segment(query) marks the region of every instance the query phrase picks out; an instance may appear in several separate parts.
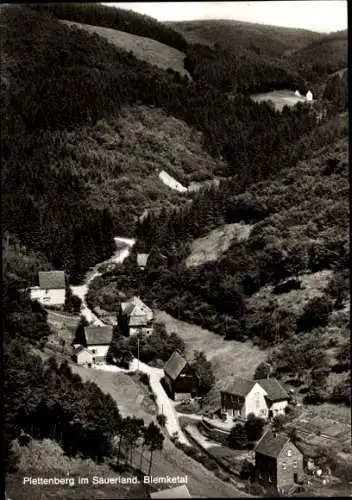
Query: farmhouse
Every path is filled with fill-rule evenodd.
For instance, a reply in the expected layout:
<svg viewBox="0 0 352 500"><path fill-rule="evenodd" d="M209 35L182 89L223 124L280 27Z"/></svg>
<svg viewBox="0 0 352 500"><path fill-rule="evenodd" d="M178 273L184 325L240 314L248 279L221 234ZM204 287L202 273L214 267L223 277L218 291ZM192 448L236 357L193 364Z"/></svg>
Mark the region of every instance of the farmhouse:
<svg viewBox="0 0 352 500"><path fill-rule="evenodd" d="M307 101L311 101L313 100L313 96L311 91L309 89L306 95L306 99Z"/></svg>
<svg viewBox="0 0 352 500"><path fill-rule="evenodd" d="M65 302L66 279L64 271L41 271L39 274L39 286L33 287L30 290L30 295L32 300L38 300L41 304L49 306L63 306Z"/></svg>
<svg viewBox="0 0 352 500"><path fill-rule="evenodd" d="M153 329L152 320L153 322L153 312L147 305L143 303L140 297L134 297L126 302L121 303L118 315L118 324L123 334L129 336L142 332L145 336L151 334Z"/></svg>
<svg viewBox="0 0 352 500"><path fill-rule="evenodd" d="M288 402L289 397L286 391L276 379L270 378L253 381L235 377L229 386L221 392L221 410L228 418L232 418L245 420L250 413L262 418L269 418L279 414L283 414Z"/></svg>
<svg viewBox="0 0 352 500"><path fill-rule="evenodd" d="M301 480L303 475L303 455L290 440L287 436L269 431L261 438L255 449L255 465L256 477L258 481L267 487L274 487L280 492L286 492Z"/></svg>
<svg viewBox="0 0 352 500"><path fill-rule="evenodd" d="M113 332L113 326L88 326L84 328L85 346L92 355L92 364L98 364L105 363L106 357L112 340ZM84 356L82 353L80 360Z"/></svg>
<svg viewBox="0 0 352 500"><path fill-rule="evenodd" d="M198 385L198 381L194 371L186 359L179 353L175 351L164 366L164 370L165 382L169 391L169 392L174 400L180 400L189 399L197 394Z"/></svg>
<svg viewBox="0 0 352 500"><path fill-rule="evenodd" d="M150 494L150 498L154 499L179 498L191 498L191 496L188 489L186 485L183 485L172 488L168 488L157 492L151 493Z"/></svg>

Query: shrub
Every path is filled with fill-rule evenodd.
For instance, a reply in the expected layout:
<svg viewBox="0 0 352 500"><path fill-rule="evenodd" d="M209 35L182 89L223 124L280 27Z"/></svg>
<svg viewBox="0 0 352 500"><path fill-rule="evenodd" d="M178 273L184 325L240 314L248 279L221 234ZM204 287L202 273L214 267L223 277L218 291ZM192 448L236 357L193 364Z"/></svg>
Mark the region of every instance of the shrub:
<svg viewBox="0 0 352 500"><path fill-rule="evenodd" d="M150 378L148 374L146 373L141 373L139 377L139 380L144 384L149 387L150 387Z"/></svg>
<svg viewBox="0 0 352 500"><path fill-rule="evenodd" d="M157 417L157 421L161 427L165 427L167 419L167 417L163 414L158 414Z"/></svg>
<svg viewBox="0 0 352 500"><path fill-rule="evenodd" d="M319 327L326 326L332 309L332 305L330 300L324 296L322 297L315 297L308 302L304 308L303 312L301 316L297 322L297 331L310 331L314 329Z"/></svg>

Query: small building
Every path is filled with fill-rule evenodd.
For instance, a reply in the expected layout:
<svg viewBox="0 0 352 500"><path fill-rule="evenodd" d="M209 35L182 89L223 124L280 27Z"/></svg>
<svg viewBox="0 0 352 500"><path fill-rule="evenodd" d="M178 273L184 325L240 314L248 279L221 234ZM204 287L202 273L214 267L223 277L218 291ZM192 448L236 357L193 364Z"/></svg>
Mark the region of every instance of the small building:
<svg viewBox="0 0 352 500"><path fill-rule="evenodd" d="M66 279L64 271L41 271L38 273L39 281L39 286L31 287L30 292L31 300L38 300L42 305L51 306L63 306L65 302L66 290Z"/></svg>
<svg viewBox="0 0 352 500"><path fill-rule="evenodd" d="M284 412L289 400L289 396L285 390L277 380L272 378L257 380L247 380L239 377L235 377L227 388L221 391L221 410L228 418L245 420L251 412L258 417L266 419Z"/></svg>
<svg viewBox="0 0 352 500"><path fill-rule="evenodd" d="M313 99L313 95L311 91L309 89L306 95L306 100L308 101L312 101Z"/></svg>
<svg viewBox="0 0 352 500"><path fill-rule="evenodd" d="M149 254L144 253L140 253L138 254L137 255L137 264L139 268L143 270L146 267L149 255Z"/></svg>
<svg viewBox="0 0 352 500"><path fill-rule="evenodd" d="M154 499L179 498L191 498L191 496L188 489L186 485L181 485L173 488L169 488L152 493L150 493L150 498Z"/></svg>
<svg viewBox="0 0 352 500"><path fill-rule="evenodd" d="M81 345L79 345L74 348L74 354L73 358L75 362L79 365L87 366L89 367L93 364L93 360L94 354L89 350L85 347Z"/></svg>
<svg viewBox="0 0 352 500"><path fill-rule="evenodd" d="M88 326L84 328L85 342L85 346L92 354L92 364L100 364L105 363L107 354L112 341L113 333L113 326Z"/></svg>
<svg viewBox="0 0 352 500"><path fill-rule="evenodd" d="M131 336L140 332L144 335L150 335L153 330L153 311L137 296L136 296L126 302L122 302L118 314L118 324L123 334L127 336Z"/></svg>
<svg viewBox="0 0 352 500"><path fill-rule="evenodd" d="M289 395L282 385L281 385L276 378L270 378L258 380L259 385L266 391L265 399L267 404L268 414L269 418L279 415L285 415L285 408L287 407L289 399Z"/></svg>
<svg viewBox="0 0 352 500"><path fill-rule="evenodd" d="M303 455L290 440L286 435L268 431L260 440L255 448L255 465L256 479L267 488L274 488L283 493L286 492L293 486L301 481L303 477Z"/></svg>
<svg viewBox="0 0 352 500"><path fill-rule="evenodd" d="M297 97L301 97L301 95L298 89L297 91L296 89L295 94Z"/></svg>
<svg viewBox="0 0 352 500"><path fill-rule="evenodd" d="M198 391L198 380L196 375L189 363L179 352L175 351L164 366L164 376L166 384L170 394L174 400L181 400L190 399L196 396Z"/></svg>

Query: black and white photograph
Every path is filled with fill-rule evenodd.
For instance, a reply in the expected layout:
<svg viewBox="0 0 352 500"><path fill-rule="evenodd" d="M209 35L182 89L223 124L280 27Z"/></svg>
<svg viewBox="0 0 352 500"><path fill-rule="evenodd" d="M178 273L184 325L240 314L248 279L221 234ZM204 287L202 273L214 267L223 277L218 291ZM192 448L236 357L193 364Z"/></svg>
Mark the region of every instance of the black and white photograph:
<svg viewBox="0 0 352 500"><path fill-rule="evenodd" d="M348 0L300 0L296 1L21 3L1 3L1 202L2 222L3 438L4 498L8 500L74 500L283 497L352 497L350 271L349 115L348 96Z"/></svg>

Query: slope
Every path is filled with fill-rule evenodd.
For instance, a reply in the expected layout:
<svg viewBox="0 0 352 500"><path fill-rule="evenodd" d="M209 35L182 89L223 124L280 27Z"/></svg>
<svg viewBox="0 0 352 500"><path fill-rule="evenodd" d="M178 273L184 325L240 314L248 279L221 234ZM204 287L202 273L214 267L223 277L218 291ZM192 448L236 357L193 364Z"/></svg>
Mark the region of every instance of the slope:
<svg viewBox="0 0 352 500"><path fill-rule="evenodd" d="M306 79L313 81L324 75L333 73L342 69L348 65L348 51L347 30L326 35L317 40L313 41L300 49L287 56L285 59L291 66L297 68Z"/></svg>
<svg viewBox="0 0 352 500"><path fill-rule="evenodd" d="M288 51L300 48L312 41L320 39L322 35L309 30L278 27L244 22L232 20L201 20L197 21L189 21L171 22L165 23L178 31L191 43L207 43L213 46L215 45L229 51L236 51L239 49L250 49L262 55L266 55L272 57L279 57Z"/></svg>
<svg viewBox="0 0 352 500"><path fill-rule="evenodd" d="M93 34L94 33L108 40L108 42L124 50L132 52L135 57L144 61L150 64L155 65L165 70L170 69L176 71L182 75L190 77L189 73L184 68L184 61L185 55L183 52L152 39L109 28L98 26L93 26L86 24L69 21L62 21L68 25L83 29Z"/></svg>

